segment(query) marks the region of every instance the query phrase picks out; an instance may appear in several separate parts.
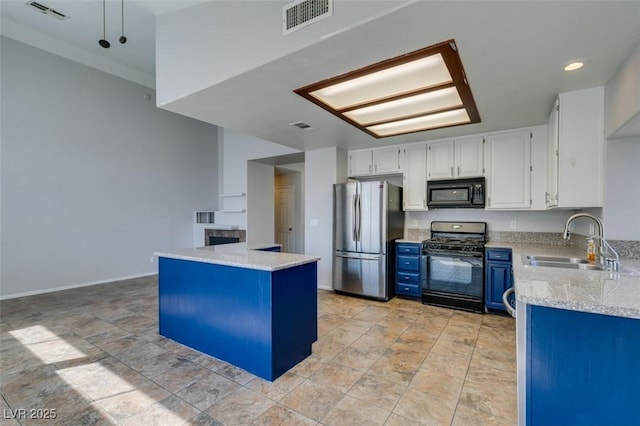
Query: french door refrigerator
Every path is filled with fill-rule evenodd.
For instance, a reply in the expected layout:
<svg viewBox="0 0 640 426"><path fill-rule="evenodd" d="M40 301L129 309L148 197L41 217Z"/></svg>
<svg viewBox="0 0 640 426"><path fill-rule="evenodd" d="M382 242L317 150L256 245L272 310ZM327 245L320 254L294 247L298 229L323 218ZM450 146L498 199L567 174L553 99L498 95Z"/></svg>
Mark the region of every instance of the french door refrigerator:
<svg viewBox="0 0 640 426"><path fill-rule="evenodd" d="M404 213L401 208L402 189L385 181L365 181L335 184L333 196L334 206L334 233L333 288L336 292L362 296L385 301L395 296L395 240L404 236Z"/></svg>

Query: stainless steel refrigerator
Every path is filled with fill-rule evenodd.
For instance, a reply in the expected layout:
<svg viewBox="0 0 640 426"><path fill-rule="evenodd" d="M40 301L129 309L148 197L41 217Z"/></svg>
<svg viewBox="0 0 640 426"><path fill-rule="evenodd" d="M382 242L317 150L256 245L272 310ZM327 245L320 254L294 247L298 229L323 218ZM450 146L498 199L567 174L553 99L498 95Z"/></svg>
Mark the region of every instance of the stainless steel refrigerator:
<svg viewBox="0 0 640 426"><path fill-rule="evenodd" d="M353 183L335 184L333 197L334 205L334 234L333 291L382 300L388 300L395 296L395 240L404 236L404 213L401 208L402 189L385 181L366 181Z"/></svg>

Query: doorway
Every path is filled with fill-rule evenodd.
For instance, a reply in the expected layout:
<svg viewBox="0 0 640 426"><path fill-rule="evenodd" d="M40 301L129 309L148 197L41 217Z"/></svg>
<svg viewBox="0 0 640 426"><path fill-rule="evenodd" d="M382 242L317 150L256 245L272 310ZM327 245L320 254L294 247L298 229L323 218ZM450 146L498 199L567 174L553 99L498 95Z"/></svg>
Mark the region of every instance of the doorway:
<svg viewBox="0 0 640 426"><path fill-rule="evenodd" d="M304 253L304 214L303 210L304 200L303 185L304 181L303 177L304 167L302 163L277 166L275 169L274 188L274 202L275 210L274 214L275 242L282 245L282 251L290 253Z"/></svg>

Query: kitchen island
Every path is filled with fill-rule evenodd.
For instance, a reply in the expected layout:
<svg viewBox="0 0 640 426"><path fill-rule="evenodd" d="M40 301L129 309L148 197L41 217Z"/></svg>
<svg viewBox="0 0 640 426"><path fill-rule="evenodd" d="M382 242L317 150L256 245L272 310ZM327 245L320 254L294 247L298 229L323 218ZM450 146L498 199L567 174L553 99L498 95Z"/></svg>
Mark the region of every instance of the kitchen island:
<svg viewBox="0 0 640 426"><path fill-rule="evenodd" d="M518 414L519 425L580 424L634 424L640 415L640 392L637 387L640 380L640 259L621 259L622 272L593 271L531 266L523 259L522 255L585 257L585 251L575 247L531 244L491 243L489 247L504 247L513 249L513 268L516 297Z"/></svg>
<svg viewBox="0 0 640 426"><path fill-rule="evenodd" d="M320 257L273 252L274 245L248 245L244 242L190 249L154 253L159 259L159 331L161 335L246 370L267 380L274 380L311 354L311 346L317 339L317 262Z"/></svg>

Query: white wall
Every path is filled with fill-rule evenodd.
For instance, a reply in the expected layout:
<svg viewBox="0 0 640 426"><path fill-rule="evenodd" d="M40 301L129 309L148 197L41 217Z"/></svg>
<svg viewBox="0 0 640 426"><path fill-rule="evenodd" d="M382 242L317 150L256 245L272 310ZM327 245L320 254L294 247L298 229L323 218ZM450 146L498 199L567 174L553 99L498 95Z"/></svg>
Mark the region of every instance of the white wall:
<svg viewBox="0 0 640 426"><path fill-rule="evenodd" d="M640 120L640 41L638 41L633 48L631 52L614 75L607 84L605 90L605 137L620 136L620 133L627 133L627 129L634 125L636 129L640 126L638 123Z"/></svg>
<svg viewBox="0 0 640 426"><path fill-rule="evenodd" d="M275 171L273 166L264 164L254 161L248 161L247 172L248 185L247 190L247 242L256 244L263 243L269 244L274 242L275 236L275 190L274 192Z"/></svg>
<svg viewBox="0 0 640 426"><path fill-rule="evenodd" d="M229 129L220 129L218 135L219 151L218 164L220 171L219 190L221 194L242 193L247 193L247 161L300 152L298 150L265 140L233 131ZM243 229L247 229L247 215L243 213L226 213L216 215L216 224L235 225ZM220 199L219 209L247 209L247 202L246 197L232 197Z"/></svg>
<svg viewBox="0 0 640 426"><path fill-rule="evenodd" d="M640 221L638 217L640 209L640 136L633 138L611 140L606 142L605 193L604 221L608 239L617 240L640 240Z"/></svg>
<svg viewBox="0 0 640 426"><path fill-rule="evenodd" d="M157 272L157 265L149 262L154 251L191 246L193 211L217 203L217 146L216 127L161 110L142 96L147 93L155 95L150 89L25 45L3 37L1 41L1 235L1 255L0 296L4 297L74 286Z"/></svg>
<svg viewBox="0 0 640 426"><path fill-rule="evenodd" d="M347 152L337 147L309 151L305 153L305 211L306 230L305 235L305 253L311 255L317 255L322 258L318 263L318 288L332 289L333 228L333 184L346 181L347 163Z"/></svg>
<svg viewBox="0 0 640 426"><path fill-rule="evenodd" d="M339 33L360 23L383 15L412 2L399 0L366 2L358 1L335 1L335 11L331 17L285 36L282 35L282 8L291 1L246 1L216 1L160 15L156 19L156 78L158 94L158 105L164 105L188 95L209 87L320 41L328 35Z"/></svg>

